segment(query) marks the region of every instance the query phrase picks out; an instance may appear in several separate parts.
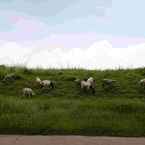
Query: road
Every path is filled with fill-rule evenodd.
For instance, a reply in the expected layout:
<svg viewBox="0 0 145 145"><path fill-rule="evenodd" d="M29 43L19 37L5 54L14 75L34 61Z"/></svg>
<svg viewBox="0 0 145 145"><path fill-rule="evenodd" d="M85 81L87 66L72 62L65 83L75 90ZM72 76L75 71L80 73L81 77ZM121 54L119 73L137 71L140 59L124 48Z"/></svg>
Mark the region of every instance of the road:
<svg viewBox="0 0 145 145"><path fill-rule="evenodd" d="M97 137L79 136L38 136L31 136L13 135L0 135L0 145L145 145L145 138L135 138L117 137Z"/></svg>

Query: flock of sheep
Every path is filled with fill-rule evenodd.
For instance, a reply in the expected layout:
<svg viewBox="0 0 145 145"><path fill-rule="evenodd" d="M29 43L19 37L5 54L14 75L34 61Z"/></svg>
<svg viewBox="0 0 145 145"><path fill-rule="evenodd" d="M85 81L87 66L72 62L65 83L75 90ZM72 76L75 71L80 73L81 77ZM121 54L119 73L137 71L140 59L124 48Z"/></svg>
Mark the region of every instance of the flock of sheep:
<svg viewBox="0 0 145 145"><path fill-rule="evenodd" d="M36 83L42 88L48 88L53 89L54 87L54 83L50 80L42 80L38 77L36 77ZM23 94L23 96L27 96L30 97L36 94L35 93L31 88L23 88L22 92Z"/></svg>
<svg viewBox="0 0 145 145"><path fill-rule="evenodd" d="M82 90L86 92L87 91L91 90L93 94L95 94L96 82L94 78L92 77L87 78L89 79L82 79L84 80L76 79L75 80L75 81L79 86L81 89ZM55 88L54 82L51 80L42 80L38 77L36 77L36 80L35 80L38 85L42 88L47 88L51 89ZM106 85L109 89L110 88L114 86L113 84L117 82L117 80L107 79L103 79L102 81L102 85L105 89ZM32 88L23 88L22 91L22 95L25 96L30 97L34 95L35 95L35 93ZM11 81L17 79L18 79L19 76L17 76L14 74L9 74L5 76L3 80L4 82ZM139 82L139 85L145 88L145 79L141 79Z"/></svg>
<svg viewBox="0 0 145 145"><path fill-rule="evenodd" d="M82 80L76 79L75 82L79 84L80 84L81 89L85 90L89 91L87 90L92 90L93 93L95 93L95 81L93 77L90 77L90 78ZM54 85L53 81L49 80L42 80L38 77L36 77L36 83L40 85L41 88L48 88L53 89L55 85ZM22 89L23 96L30 96L28 97L35 95L34 91L30 88L23 88L23 91Z"/></svg>

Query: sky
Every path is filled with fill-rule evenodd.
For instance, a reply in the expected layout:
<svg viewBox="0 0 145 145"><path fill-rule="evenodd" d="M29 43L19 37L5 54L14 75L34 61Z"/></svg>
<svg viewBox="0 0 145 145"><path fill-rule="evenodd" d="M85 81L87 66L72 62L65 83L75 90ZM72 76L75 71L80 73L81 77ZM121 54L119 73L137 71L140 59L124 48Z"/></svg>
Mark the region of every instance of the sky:
<svg viewBox="0 0 145 145"><path fill-rule="evenodd" d="M74 68L100 69L124 67L144 67L145 57L145 21L144 17L145 11L144 7L145 1L143 0L70 0L40 0L1 0L0 3L0 64L15 65L23 65L29 67L58 68L68 68L76 67Z"/></svg>

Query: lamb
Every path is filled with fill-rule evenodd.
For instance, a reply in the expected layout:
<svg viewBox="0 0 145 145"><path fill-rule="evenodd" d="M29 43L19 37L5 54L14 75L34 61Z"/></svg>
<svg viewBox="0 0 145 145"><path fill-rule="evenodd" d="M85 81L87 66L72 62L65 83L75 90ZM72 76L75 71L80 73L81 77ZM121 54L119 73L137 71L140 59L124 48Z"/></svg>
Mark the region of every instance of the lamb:
<svg viewBox="0 0 145 145"><path fill-rule="evenodd" d="M53 89L54 87L54 83L50 80L44 80L40 81L42 80L38 77L36 77L36 82L40 84L41 88L48 88L46 87L51 88Z"/></svg>
<svg viewBox="0 0 145 145"><path fill-rule="evenodd" d="M34 92L31 88L23 88L23 91L22 89L23 96L30 97L31 97L36 94Z"/></svg>

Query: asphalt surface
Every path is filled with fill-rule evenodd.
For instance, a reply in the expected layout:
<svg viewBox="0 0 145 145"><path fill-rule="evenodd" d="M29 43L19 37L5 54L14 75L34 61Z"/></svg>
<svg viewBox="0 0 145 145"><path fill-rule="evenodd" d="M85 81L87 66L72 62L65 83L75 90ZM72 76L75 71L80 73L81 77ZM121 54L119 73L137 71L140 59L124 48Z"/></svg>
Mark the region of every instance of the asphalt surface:
<svg viewBox="0 0 145 145"><path fill-rule="evenodd" d="M137 138L115 137L97 137L79 136L31 136L13 135L0 135L0 145L145 145L145 138Z"/></svg>

